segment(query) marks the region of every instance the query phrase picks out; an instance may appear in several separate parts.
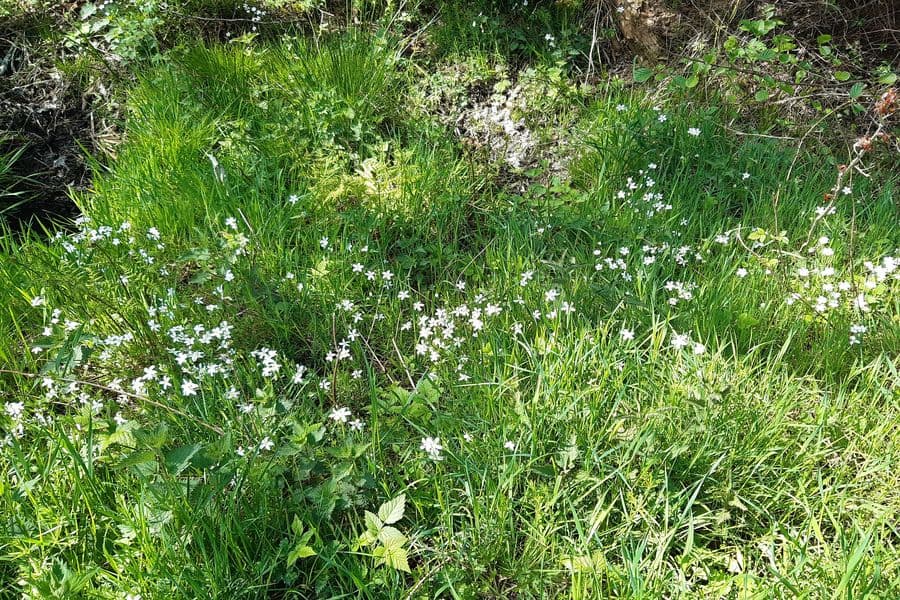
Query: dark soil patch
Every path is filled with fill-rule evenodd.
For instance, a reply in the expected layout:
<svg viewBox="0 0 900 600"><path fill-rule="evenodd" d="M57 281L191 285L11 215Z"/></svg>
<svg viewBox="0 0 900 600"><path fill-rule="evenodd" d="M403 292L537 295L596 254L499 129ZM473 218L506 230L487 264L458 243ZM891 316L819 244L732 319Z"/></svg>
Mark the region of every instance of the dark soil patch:
<svg viewBox="0 0 900 600"><path fill-rule="evenodd" d="M69 191L85 189L91 180L85 153L93 151L92 116L89 103L82 90L59 71L48 57L37 54L22 35L5 35L0 29L0 153L21 152L4 181L0 183L0 212L15 231L21 231L24 227L53 226L70 221L78 212Z"/></svg>

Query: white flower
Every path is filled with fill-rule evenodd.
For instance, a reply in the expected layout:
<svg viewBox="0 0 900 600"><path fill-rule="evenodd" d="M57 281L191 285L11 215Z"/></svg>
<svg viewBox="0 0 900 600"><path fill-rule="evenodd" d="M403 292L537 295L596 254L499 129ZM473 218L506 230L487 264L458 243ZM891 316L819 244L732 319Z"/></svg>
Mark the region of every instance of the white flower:
<svg viewBox="0 0 900 600"><path fill-rule="evenodd" d="M746 268L741 267L736 270L736 274L739 278L743 278L747 276L748 272Z"/></svg>
<svg viewBox="0 0 900 600"><path fill-rule="evenodd" d="M620 332L620 336L622 340L627 341L634 340L635 335L632 329L623 328Z"/></svg>
<svg viewBox="0 0 900 600"><path fill-rule="evenodd" d="M199 385L189 380L184 380L181 385L181 389L182 395L187 396L194 396L199 388Z"/></svg>
<svg viewBox="0 0 900 600"><path fill-rule="evenodd" d="M349 420L351 413L350 409L346 407L337 407L330 412L329 417L336 422L345 423Z"/></svg>
<svg viewBox="0 0 900 600"><path fill-rule="evenodd" d="M552 302L556 300L559 294L559 293L556 289L551 289L544 293L546 294L544 296L546 302Z"/></svg>
<svg viewBox="0 0 900 600"><path fill-rule="evenodd" d="M675 334L672 339L671 343L672 347L678 350L682 349L690 344L690 337L686 334Z"/></svg>
<svg viewBox="0 0 900 600"><path fill-rule="evenodd" d="M696 355L701 355L705 353L706 351L706 346L703 344L698 342L693 345L693 353Z"/></svg>
<svg viewBox="0 0 900 600"><path fill-rule="evenodd" d="M329 244L329 240L327 236L324 237L323 237L319 240L319 244L322 249L326 249L327 248Z"/></svg>
<svg viewBox="0 0 900 600"><path fill-rule="evenodd" d="M420 449L424 451L431 460L439 461L443 458L441 454L443 447L440 442L440 438L426 437L421 440Z"/></svg>
<svg viewBox="0 0 900 600"><path fill-rule="evenodd" d="M467 432L463 434L463 439L467 442L469 443L472 442L474 438L473 437L470 433Z"/></svg>
<svg viewBox="0 0 900 600"><path fill-rule="evenodd" d="M42 296L35 296L30 302L31 306L34 307L38 307L42 306L46 304L46 299Z"/></svg>
<svg viewBox="0 0 900 600"><path fill-rule="evenodd" d="M265 451L271 450L274 446L274 442L267 436L259 443L259 449Z"/></svg>
<svg viewBox="0 0 900 600"><path fill-rule="evenodd" d="M534 276L534 271L526 271L520 276L520 280L519 285L522 287L527 286L528 282L532 280Z"/></svg>
<svg viewBox="0 0 900 600"><path fill-rule="evenodd" d="M7 402L5 406L5 411L10 417L14 419L18 419L22 414L24 410L24 402Z"/></svg>
<svg viewBox="0 0 900 600"><path fill-rule="evenodd" d="M700 129L695 127L690 127L687 131L689 135L696 137L700 135L701 134L701 130Z"/></svg>
<svg viewBox="0 0 900 600"><path fill-rule="evenodd" d="M517 446L516 442L509 440L505 442L504 443L504 448L512 452L516 452Z"/></svg>
<svg viewBox="0 0 900 600"><path fill-rule="evenodd" d="M364 423L359 419L355 419L349 423L351 430L358 431L362 431L364 427Z"/></svg>

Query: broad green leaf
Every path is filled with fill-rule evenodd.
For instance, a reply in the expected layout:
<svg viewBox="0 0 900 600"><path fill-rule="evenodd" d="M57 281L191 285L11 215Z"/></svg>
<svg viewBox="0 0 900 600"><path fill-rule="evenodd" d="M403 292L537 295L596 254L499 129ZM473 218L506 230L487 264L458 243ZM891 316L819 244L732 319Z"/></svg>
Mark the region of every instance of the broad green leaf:
<svg viewBox="0 0 900 600"><path fill-rule="evenodd" d="M850 98L855 100L860 97L865 88L864 84L860 82L856 82L851 88L849 92Z"/></svg>
<svg viewBox="0 0 900 600"><path fill-rule="evenodd" d="M359 548L370 546L377 540L377 532L367 530L361 535L359 537L356 542L356 547Z"/></svg>
<svg viewBox="0 0 900 600"><path fill-rule="evenodd" d="M299 517L295 515L292 522L291 527L293 534L298 537L302 535L304 530L304 526L303 522L299 518Z"/></svg>
<svg viewBox="0 0 900 600"><path fill-rule="evenodd" d="M371 531L377 533L384 525L382 521L374 514L368 511L365 511L365 523L367 531Z"/></svg>
<svg viewBox="0 0 900 600"><path fill-rule="evenodd" d="M191 459L202 447L200 444L189 444L170 451L165 454L165 464L168 471L173 475L178 475L187 467Z"/></svg>
<svg viewBox="0 0 900 600"><path fill-rule="evenodd" d="M769 97L769 92L765 90L758 90L755 94L754 96L755 100L759 102L763 102L767 100Z"/></svg>
<svg viewBox="0 0 900 600"><path fill-rule="evenodd" d="M89 2L83 5L80 10L80 17L83 21L87 19L96 13L97 9L94 3Z"/></svg>
<svg viewBox="0 0 900 600"><path fill-rule="evenodd" d="M382 547L378 547L373 553L376 559L376 564L383 564L396 570L402 571L407 573L411 573L408 563L408 555L407 550L401 547L394 547L390 548Z"/></svg>
<svg viewBox="0 0 900 600"><path fill-rule="evenodd" d="M398 530L391 526L386 526L379 532L378 537L379 541L386 547L390 548L404 545L408 539Z"/></svg>
<svg viewBox="0 0 900 600"><path fill-rule="evenodd" d="M316 551L308 545L298 545L287 555L287 564L290 568L299 559L305 558L317 555Z"/></svg>
<svg viewBox="0 0 900 600"><path fill-rule="evenodd" d="M653 75L653 70L649 68L643 67L639 67L634 69L633 73L633 77L634 81L639 83L648 81Z"/></svg>
<svg viewBox="0 0 900 600"><path fill-rule="evenodd" d="M849 80L851 76L850 72L844 71L836 71L834 74L835 79L842 82Z"/></svg>
<svg viewBox="0 0 900 600"><path fill-rule="evenodd" d="M378 510L378 518L385 524L390 524L395 523L403 517L405 509L405 494L401 494L401 495L382 504Z"/></svg>

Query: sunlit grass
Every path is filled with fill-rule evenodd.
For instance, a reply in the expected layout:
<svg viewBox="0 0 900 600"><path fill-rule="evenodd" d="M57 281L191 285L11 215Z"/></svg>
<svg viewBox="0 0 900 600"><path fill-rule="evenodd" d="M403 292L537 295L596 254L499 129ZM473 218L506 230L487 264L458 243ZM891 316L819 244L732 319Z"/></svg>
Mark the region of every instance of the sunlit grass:
<svg viewBox="0 0 900 600"><path fill-rule="evenodd" d="M726 116L676 99L651 107L612 84L574 109L568 178L552 183L541 168L518 174L513 188L450 132L405 104L416 81L384 44L355 39L265 50L193 49L147 77L131 95L126 141L114 163L79 200L85 216L77 233L48 240L5 238L0 273L0 375L5 443L0 454L0 590L11 597L189 598L434 597L893 597L899 581L897 539L897 290L894 183L888 172L860 182L815 233L812 253L800 247L835 172L819 156L800 156L770 140L740 140L724 129ZM406 497L405 517L397 521L410 572L380 564L373 546L359 543L380 503ZM316 553L289 562L291 552L307 544Z"/></svg>

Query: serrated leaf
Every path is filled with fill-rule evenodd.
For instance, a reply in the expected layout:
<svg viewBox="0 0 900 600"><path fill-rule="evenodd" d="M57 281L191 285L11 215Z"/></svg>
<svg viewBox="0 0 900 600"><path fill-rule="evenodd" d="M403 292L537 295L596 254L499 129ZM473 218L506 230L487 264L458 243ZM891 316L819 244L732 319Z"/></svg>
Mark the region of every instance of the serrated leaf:
<svg viewBox="0 0 900 600"><path fill-rule="evenodd" d="M166 453L164 462L168 471L173 475L178 475L187 467L191 459L201 448L201 444L191 444L177 448Z"/></svg>
<svg viewBox="0 0 900 600"><path fill-rule="evenodd" d="M299 517L295 515L291 525L291 529L294 535L298 537L302 535L304 530L304 526L303 522L299 518Z"/></svg>
<svg viewBox="0 0 900 600"><path fill-rule="evenodd" d="M385 524L390 524L395 523L403 517L405 510L405 494L401 494L401 495L382 504L378 510L378 518Z"/></svg>
<svg viewBox="0 0 900 600"><path fill-rule="evenodd" d="M378 540L386 547L390 548L404 545L408 539L398 530L391 526L385 526L378 534Z"/></svg>
<svg viewBox="0 0 900 600"><path fill-rule="evenodd" d="M359 537L356 542L356 548L360 548L370 546L377 540L377 532L367 530L361 535Z"/></svg>
<svg viewBox="0 0 900 600"><path fill-rule="evenodd" d="M850 98L855 100L860 97L865 88L864 84L860 82L856 82L851 88L849 92Z"/></svg>
<svg viewBox="0 0 900 600"><path fill-rule="evenodd" d="M156 455L150 450L135 451L117 463L119 467L130 468L140 475L145 477L154 473L157 468L157 464Z"/></svg>
<svg viewBox="0 0 900 600"><path fill-rule="evenodd" d="M383 564L391 568L408 573L412 572L411 571L408 564L408 553L406 549L401 547L378 547L373 554L376 558L376 564Z"/></svg>
<svg viewBox="0 0 900 600"><path fill-rule="evenodd" d="M382 521L374 514L368 511L365 511L365 523L367 530L377 534L377 533L384 525Z"/></svg>

